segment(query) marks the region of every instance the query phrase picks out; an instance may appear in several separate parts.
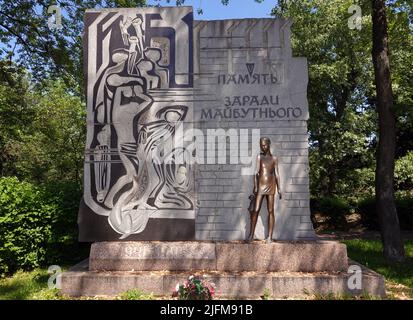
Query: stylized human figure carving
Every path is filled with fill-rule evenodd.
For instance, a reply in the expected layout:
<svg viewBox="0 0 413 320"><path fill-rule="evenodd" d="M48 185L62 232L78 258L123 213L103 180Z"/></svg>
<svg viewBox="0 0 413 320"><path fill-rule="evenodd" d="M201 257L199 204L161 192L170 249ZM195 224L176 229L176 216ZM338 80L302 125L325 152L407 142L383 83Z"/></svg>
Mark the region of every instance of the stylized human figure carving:
<svg viewBox="0 0 413 320"><path fill-rule="evenodd" d="M186 117L189 106L179 105L167 105L155 95L160 92L164 94L169 87L169 69L160 65L162 50L151 46L151 31L146 34L145 25L146 18L140 14L132 15L127 14L120 17L111 35L121 34L123 47L114 49L110 44L107 55L102 57L102 65L99 66L93 92L93 111L96 124L92 149L94 153L93 162L95 193L95 200L107 213L108 221L113 230L120 234L121 239L145 230L149 218L161 210L193 210L191 195L193 181L190 158L190 152L183 147L174 146L174 138ZM176 159L187 159L183 162Z"/></svg>
<svg viewBox="0 0 413 320"><path fill-rule="evenodd" d="M113 99L114 89L113 87L108 86L107 79L113 74L120 74L124 71L126 63L128 59L129 55L127 50L123 49L117 49L112 52L112 60L116 65L106 68L106 69L101 77L97 88L96 101L94 106L94 110L96 114L96 119L98 123L103 124L107 124L111 122L111 104Z"/></svg>
<svg viewBox="0 0 413 320"><path fill-rule="evenodd" d="M110 138L111 138L109 125L105 125L102 129L97 135L97 139L99 143L95 149L94 158L96 163L95 168L95 182L97 194L97 202L103 202L109 189L111 172L111 169L109 164L110 160Z"/></svg>
<svg viewBox="0 0 413 320"><path fill-rule="evenodd" d="M113 123L117 136L117 140L119 156L125 168L126 172L112 187L104 203L109 207L113 207L113 200L117 192L126 184L132 182L132 177L136 175L138 163L137 154L137 147L136 140L134 136L134 123L133 119L144 112L147 107L151 104L152 100L149 96L144 93L142 87L144 82L138 77L122 77L118 75L112 75L107 80L109 85L116 87L113 102L112 113Z"/></svg>
<svg viewBox="0 0 413 320"><path fill-rule="evenodd" d="M144 93L144 87L145 81L139 77L131 77L116 75L110 75L107 81L109 86L115 86L112 110L113 125L117 135L118 148L119 156L126 171L125 175L119 178L110 191L105 201L106 206L113 208L109 216L108 220L113 229L118 233L122 234L121 239L125 238L131 234L140 232L145 228L150 214L142 209L136 210L134 200L140 197L142 189L144 177L147 177L145 169L143 156L139 154L137 142L134 135L134 119L146 111L152 102L152 99ZM114 203L115 196L129 183L132 183L132 188L122 193L118 200Z"/></svg>
<svg viewBox="0 0 413 320"><path fill-rule="evenodd" d="M128 17L124 20L120 21L120 28L123 42L125 46L129 46L128 71L129 74L135 74L135 71L139 72L139 69L136 68L136 63L139 59L143 57L144 43L144 34L143 19L139 16L134 18ZM132 25L134 29L131 29L132 35L128 30Z"/></svg>
<svg viewBox="0 0 413 320"><path fill-rule="evenodd" d="M187 113L188 107L184 106L168 106L158 111L156 116L159 120L148 123L143 125L139 132L139 146L143 148L147 158L146 162L151 179L150 194L143 197L150 204L160 209L174 208L187 209L192 206L191 202L184 196L176 191L185 192L189 191L183 183L180 189L174 189L172 185L176 183L175 181L178 167L178 164L174 164L174 155L180 152L186 152L181 150L167 150L169 146L173 145L173 139L177 127L185 118ZM186 184L191 179L187 176ZM181 173L183 172L184 168L182 168Z"/></svg>
<svg viewBox="0 0 413 320"><path fill-rule="evenodd" d="M251 212L250 231L248 238L248 242L253 241L257 220L264 197L266 198L268 210L268 236L266 240L268 244L272 241L272 237L275 219L274 214L274 196L277 191L281 200L282 197L280 187L280 178L278 166L278 161L277 157L272 155L270 149L270 139L266 137L262 137L260 140L260 146L261 152L257 159L257 171L254 177L254 193L256 196L254 211Z"/></svg>
<svg viewBox="0 0 413 320"><path fill-rule="evenodd" d="M180 176L178 182L175 172L171 174L170 170L164 160L165 156L162 151L165 143L172 144L171 139L175 131L175 126L185 117L187 110L187 106L172 106L163 108L158 112L157 117L161 117L161 119L144 125L139 129L136 154L138 171L134 174L131 172L126 176L119 180L124 184L127 178L132 179L127 181L128 183L132 182L132 188L122 193L115 205L109 216L109 222L113 229L122 235L119 239L123 239L132 234L141 232L145 227L151 215L159 209L168 207L173 208L187 209L192 206L190 200L184 196L170 190L175 186L186 193L190 187L185 185L188 181L187 172L186 168L180 168Z"/></svg>
<svg viewBox="0 0 413 320"><path fill-rule="evenodd" d="M136 35L136 45L138 49L138 51L141 55L142 56L143 55L144 45L144 33L143 20L139 17L137 17L132 20L132 26L134 27ZM130 39L131 40L132 36Z"/></svg>
<svg viewBox="0 0 413 320"><path fill-rule="evenodd" d="M154 89L159 87L159 83L160 77L155 74L154 76L154 67L152 62L148 60L144 59L141 59L137 65L137 67L141 76L145 78L147 80L148 88L149 89Z"/></svg>
<svg viewBox="0 0 413 320"><path fill-rule="evenodd" d="M153 68L152 70L154 74L156 74L160 79L160 88L167 88L169 84L169 76L168 69L160 65L160 61L162 56L162 52L160 49L156 48L147 48L144 52L144 54L145 58L152 62Z"/></svg>

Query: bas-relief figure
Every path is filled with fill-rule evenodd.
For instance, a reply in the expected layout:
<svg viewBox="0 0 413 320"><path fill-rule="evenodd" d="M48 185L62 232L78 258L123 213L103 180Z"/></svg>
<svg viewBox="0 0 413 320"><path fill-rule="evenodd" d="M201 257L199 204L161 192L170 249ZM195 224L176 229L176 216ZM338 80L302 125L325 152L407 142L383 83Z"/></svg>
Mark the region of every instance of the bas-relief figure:
<svg viewBox="0 0 413 320"><path fill-rule="evenodd" d="M178 103L170 96L191 90L193 86L191 71L192 67L192 12L186 10L176 11L175 18L161 11L153 12L146 10L132 9L125 11L99 11L91 13L87 21L88 61L88 120L89 124L85 166L85 203L95 214L108 216L108 223L121 239L143 231L150 217L161 210L194 210L192 169L188 160L190 156L184 146L174 147L172 142L178 128L188 116L192 105L183 98ZM187 65L175 60L177 53L186 52L188 58L182 57ZM169 46L162 51L153 45L160 40ZM164 51L168 52L168 59L161 59ZM160 60L169 62L169 65L161 64ZM177 162L177 158L185 160Z"/></svg>
<svg viewBox="0 0 413 320"><path fill-rule="evenodd" d="M255 230L259 213L261 209L262 203L265 197L267 202L268 214L268 235L266 239L267 243L271 243L273 233L275 220L274 213L274 209L275 193L278 193L280 200L282 197L280 186L280 176L278 166L278 161L277 157L271 154L270 147L271 142L269 138L263 136L260 140L260 145L261 153L258 155L256 163L256 172L254 176L254 187L253 192L254 196L250 197L251 202L249 210L250 212L250 233L247 239L247 242L253 242Z"/></svg>

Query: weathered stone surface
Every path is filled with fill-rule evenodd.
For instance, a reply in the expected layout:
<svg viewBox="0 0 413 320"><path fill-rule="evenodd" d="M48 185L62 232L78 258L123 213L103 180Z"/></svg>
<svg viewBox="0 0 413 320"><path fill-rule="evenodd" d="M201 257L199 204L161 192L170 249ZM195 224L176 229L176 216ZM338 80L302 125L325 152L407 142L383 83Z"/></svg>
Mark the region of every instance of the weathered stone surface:
<svg viewBox="0 0 413 320"><path fill-rule="evenodd" d="M217 257L217 270L234 271L284 271L309 272L332 271L342 271L347 270L347 253L346 246L337 242L323 241L315 242L276 242L269 244L246 244L216 243Z"/></svg>
<svg viewBox="0 0 413 320"><path fill-rule="evenodd" d="M347 270L347 254L346 245L331 241L319 241L315 242L274 242L270 244L259 242L248 244L236 242L232 243L218 242L214 243L206 242L104 242L92 244L90 256L90 271L104 270L108 271L155 270L200 270L223 271L257 271L261 272L282 271L311 272L334 271L342 271Z"/></svg>
<svg viewBox="0 0 413 320"><path fill-rule="evenodd" d="M213 273L203 272L209 280L216 284L216 292L218 296L233 297L244 297L257 299L264 294L264 289L268 290L273 298L294 297L298 298L305 297L305 292L312 294L333 294L340 295L345 294L352 295L369 294L375 296L385 296L384 277L362 266L362 284L360 289L350 289L348 285L349 279L353 274L345 272L304 273L286 272L271 272L267 273L251 272L239 272L235 273L227 272ZM83 296L106 295L112 296L131 289L139 289L145 292L157 295L171 295L177 284L186 280L190 273L186 272L162 272L158 271L122 272L102 272L88 271L87 260L62 274L62 286L61 293L70 296ZM352 260L348 264L356 264Z"/></svg>
<svg viewBox="0 0 413 320"><path fill-rule="evenodd" d="M90 270L113 270L120 271L143 270L181 270L204 269L213 270L216 266L216 260L215 245L211 243L189 242L102 242L92 244L90 255Z"/></svg>

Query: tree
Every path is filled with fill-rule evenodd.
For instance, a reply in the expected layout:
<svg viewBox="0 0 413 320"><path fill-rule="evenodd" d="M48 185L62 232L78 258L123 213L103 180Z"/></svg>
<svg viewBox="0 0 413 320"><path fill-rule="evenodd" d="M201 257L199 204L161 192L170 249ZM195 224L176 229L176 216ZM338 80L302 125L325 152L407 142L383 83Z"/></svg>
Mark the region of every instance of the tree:
<svg viewBox="0 0 413 320"><path fill-rule="evenodd" d="M328 196L357 197L368 192L369 183L364 183L363 176L366 168L374 167L374 142L372 133L376 132L376 114L368 99L372 94L373 72L371 66L371 38L369 32L371 25L368 18L363 20L363 31L348 29L347 22L349 15L347 9L352 5L353 1L334 0L330 1L316 0L292 0L282 2L272 11L275 16L289 17L293 20L292 33L293 55L307 57L309 68L309 82L307 94L309 102L310 116L308 124L310 136L310 176L312 197Z"/></svg>
<svg viewBox="0 0 413 320"><path fill-rule="evenodd" d="M53 2L46 0L23 0L19 1L0 1L0 36L2 43L0 50L0 59L7 59L25 67L30 70L35 80L40 80L46 78L62 78L75 90L82 94L83 84L82 45L83 16L86 9L104 7L133 7L145 5L146 0L88 0L84 1L72 0L61 0L57 2L62 14L62 29L50 30L48 24L48 20L51 16L48 12L48 8ZM0 75L8 71L0 66Z"/></svg>
<svg viewBox="0 0 413 320"><path fill-rule="evenodd" d="M379 120L379 137L376 172L376 181L375 185L376 193L376 203L379 219L383 244L383 252L386 259L393 261L400 261L404 259L404 246L401 237L400 228L394 198L394 173L395 159L396 125L392 88L391 81L389 57L386 9L384 0L372 0L373 43L372 55L375 74L375 81L377 96L377 109Z"/></svg>
<svg viewBox="0 0 413 320"><path fill-rule="evenodd" d="M30 131L30 125L35 113L30 103L29 88L29 78L27 72L16 64L9 61L0 60L0 69L6 71L0 75L0 176L13 175L17 174L15 164L16 158L15 145L15 141L21 141L22 137Z"/></svg>
<svg viewBox="0 0 413 320"><path fill-rule="evenodd" d="M76 182L80 187L82 183L84 143L86 137L86 110L85 105L78 96L74 95L63 81L55 81L49 80L31 93L32 105L34 116L29 124L30 131L21 137L21 141L15 142L16 160L14 164L18 176L32 182L39 183L54 181L69 181Z"/></svg>
<svg viewBox="0 0 413 320"><path fill-rule="evenodd" d="M82 44L83 14L86 9L97 7L134 7L144 5L146 0L90 0L86 1L68 0L57 1L62 11L62 30L50 30L48 24L48 9L52 2L43 0L23 0L21 1L0 1L0 36L2 43L0 47L0 176L14 176L38 183L58 179L80 181L82 173L82 166L84 135L84 108L80 100L84 101L83 84Z"/></svg>
<svg viewBox="0 0 413 320"><path fill-rule="evenodd" d="M15 176L23 180L38 183L54 181L69 181L76 182L80 187L82 175L84 144L86 130L85 125L85 105L81 101L62 80L45 80L39 85L30 84L30 80L28 74L14 65L9 65L7 73L10 77L9 81L0 81L0 176ZM9 86L9 82L14 83L13 87Z"/></svg>
<svg viewBox="0 0 413 320"><path fill-rule="evenodd" d="M385 259L396 261L402 260L404 254L397 214L395 207L393 181L396 137L398 162L397 181L399 191L411 188L410 154L412 150L411 135L413 131L413 28L412 2L403 0L388 1L387 12L383 1L362 2L362 31L349 30L345 14L353 1L334 0L330 1L310 0L279 1L273 12L275 15L291 17L293 21L292 36L292 44L295 55L308 57L310 82L309 80L308 95L311 116L309 121L310 141L310 176L312 196L340 194L348 199L352 194L359 195L363 188L367 189L375 180L373 192L377 198L377 213L380 218ZM362 143L363 133L368 145L364 149ZM391 56L388 50L388 41L392 49ZM347 186L347 194L343 191Z"/></svg>

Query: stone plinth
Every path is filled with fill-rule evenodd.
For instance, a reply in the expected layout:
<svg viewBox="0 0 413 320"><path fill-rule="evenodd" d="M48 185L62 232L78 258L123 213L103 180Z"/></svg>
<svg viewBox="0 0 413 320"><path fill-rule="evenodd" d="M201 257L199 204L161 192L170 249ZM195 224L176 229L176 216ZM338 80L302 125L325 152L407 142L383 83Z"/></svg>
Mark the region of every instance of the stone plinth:
<svg viewBox="0 0 413 320"><path fill-rule="evenodd" d="M90 258L77 265L61 276L62 293L71 296L88 296L101 295L114 296L131 289L137 289L160 296L170 295L178 283L183 283L190 274L204 274L216 285L218 297L259 298L267 290L275 298L290 297L304 297L309 294L361 295L366 294L377 296L385 296L384 277L348 259L345 245L334 241L294 242L276 242L269 244L259 241L249 244L238 242L103 242L92 244ZM361 286L353 290L350 284L355 276L354 267L350 270L349 264L360 266Z"/></svg>
<svg viewBox="0 0 413 320"><path fill-rule="evenodd" d="M252 298L259 299L267 289L273 298L304 298L310 294L327 295L331 294L338 295L356 295L367 294L375 296L385 296L385 290L384 277L360 265L362 278L360 289L350 289L348 285L349 278L355 274L344 272L325 272L313 273L291 272L203 272L209 280L215 283L217 288L216 295L223 297ZM177 283L183 283L190 273L175 271L128 271L104 272L88 271L88 261L86 260L62 275L62 289L60 293L71 296L92 296L101 295L114 296L131 289L139 289L145 292L161 296L170 296ZM357 263L349 261L352 265Z"/></svg>
<svg viewBox="0 0 413 320"><path fill-rule="evenodd" d="M106 271L157 270L213 270L216 268L216 252L214 243L186 242L100 242L92 244L91 248L89 269L92 271Z"/></svg>
<svg viewBox="0 0 413 320"><path fill-rule="evenodd" d="M94 243L91 248L89 270L94 271L145 271L168 270L179 271L192 270L227 271L243 271L276 272L284 271L301 272L345 271L348 267L346 245L331 241L316 241L314 242L274 242L270 244L259 242L248 244L237 242L108 242Z"/></svg>

